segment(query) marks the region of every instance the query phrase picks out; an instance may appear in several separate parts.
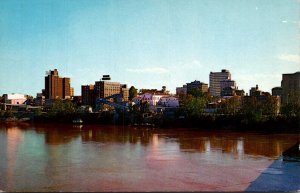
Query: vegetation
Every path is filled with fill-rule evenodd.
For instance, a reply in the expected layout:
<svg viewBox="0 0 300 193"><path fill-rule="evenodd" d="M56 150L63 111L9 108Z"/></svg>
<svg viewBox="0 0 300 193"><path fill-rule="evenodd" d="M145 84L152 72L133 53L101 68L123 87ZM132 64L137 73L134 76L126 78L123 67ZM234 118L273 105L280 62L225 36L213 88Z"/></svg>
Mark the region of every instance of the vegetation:
<svg viewBox="0 0 300 193"><path fill-rule="evenodd" d="M136 98L138 91L137 93L137 89L133 86L131 86L129 90L129 98L130 102L135 96Z"/></svg>

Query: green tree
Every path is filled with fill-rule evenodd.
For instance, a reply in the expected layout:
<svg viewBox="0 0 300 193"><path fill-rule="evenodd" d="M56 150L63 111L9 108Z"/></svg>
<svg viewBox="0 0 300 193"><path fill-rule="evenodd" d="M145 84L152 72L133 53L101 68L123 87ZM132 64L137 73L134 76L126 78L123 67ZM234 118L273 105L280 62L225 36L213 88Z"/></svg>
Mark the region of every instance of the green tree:
<svg viewBox="0 0 300 193"><path fill-rule="evenodd" d="M226 114L233 114L233 115L239 112L241 107L241 100L238 96L234 96L230 98L225 100L226 101L221 102L221 108L220 112Z"/></svg>
<svg viewBox="0 0 300 193"><path fill-rule="evenodd" d="M260 121L262 118L262 110L261 106L256 97L244 97L243 102L241 108L241 113L245 115L248 122L249 121Z"/></svg>
<svg viewBox="0 0 300 193"><path fill-rule="evenodd" d="M182 102L183 110L186 114L188 117L192 117L195 118L200 117L203 113L207 103L207 99L204 97L195 97L191 95L188 94L187 96L183 98Z"/></svg>
<svg viewBox="0 0 300 193"><path fill-rule="evenodd" d="M133 86L131 86L129 90L129 98L130 102L135 96L136 98L138 91L137 93L137 89Z"/></svg>
<svg viewBox="0 0 300 193"><path fill-rule="evenodd" d="M55 114L56 115L68 115L76 113L76 108L75 104L68 100L64 101L60 100L56 100L52 108L51 109L51 113Z"/></svg>

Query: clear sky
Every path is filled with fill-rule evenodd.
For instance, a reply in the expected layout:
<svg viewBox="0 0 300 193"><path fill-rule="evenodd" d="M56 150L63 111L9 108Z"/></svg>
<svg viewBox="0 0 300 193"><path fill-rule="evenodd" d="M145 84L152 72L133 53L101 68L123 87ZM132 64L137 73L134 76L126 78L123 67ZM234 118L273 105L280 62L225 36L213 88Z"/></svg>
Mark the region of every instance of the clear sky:
<svg viewBox="0 0 300 193"><path fill-rule="evenodd" d="M29 94L34 96L44 88L44 81L45 71L56 68L61 76L71 77L71 84L74 88L76 96L81 94L81 84L92 84L101 78L103 74L110 74L113 81L134 85L137 89L146 88L161 88L164 84L170 92L175 92L175 88L196 79L209 84L209 73L226 69L230 71L239 88L249 92L249 88L258 84L262 90L270 92L272 87L280 86L281 78L283 73L293 73L300 70L300 47L299 22L300 0L108 0L0 0L0 94L9 93L20 93Z"/></svg>

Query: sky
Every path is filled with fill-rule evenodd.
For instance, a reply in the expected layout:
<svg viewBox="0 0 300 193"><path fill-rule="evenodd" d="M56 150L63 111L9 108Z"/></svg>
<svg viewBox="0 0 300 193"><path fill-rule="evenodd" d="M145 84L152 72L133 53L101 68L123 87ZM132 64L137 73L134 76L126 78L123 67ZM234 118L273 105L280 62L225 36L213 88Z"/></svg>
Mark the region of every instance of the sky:
<svg viewBox="0 0 300 193"><path fill-rule="evenodd" d="M236 82L239 89L244 89L246 93L257 84L261 90L270 92L273 87L280 86L283 73L293 73L300 70L300 0L107 0L0 0L0 95L8 93L21 93L36 96L44 87L45 72L57 68L61 77L71 77L71 85L75 91L75 95L81 95L81 85L92 84L101 79L103 74L110 74L112 81L119 82L138 88L154 88L159 89L163 86L174 93L176 88L188 82L199 80L209 84L209 73L228 69Z"/></svg>

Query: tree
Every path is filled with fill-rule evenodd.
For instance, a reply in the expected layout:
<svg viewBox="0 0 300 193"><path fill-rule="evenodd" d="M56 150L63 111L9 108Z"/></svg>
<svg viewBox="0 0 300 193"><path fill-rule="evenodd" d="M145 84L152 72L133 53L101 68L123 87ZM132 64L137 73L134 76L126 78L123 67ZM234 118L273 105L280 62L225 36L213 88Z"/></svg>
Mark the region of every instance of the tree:
<svg viewBox="0 0 300 193"><path fill-rule="evenodd" d="M256 97L252 97L252 96L250 97L244 97L242 106L241 107L241 113L245 115L247 121L260 121L262 118L262 110L261 106Z"/></svg>
<svg viewBox="0 0 300 193"><path fill-rule="evenodd" d="M190 117L196 118L201 116L203 113L207 103L207 99L204 97L195 97L191 95L187 95L187 96L183 98L182 103L183 109L187 116Z"/></svg>
<svg viewBox="0 0 300 193"><path fill-rule="evenodd" d="M131 86L129 90L129 99L130 101L135 97L137 96L137 89L133 86Z"/></svg>
<svg viewBox="0 0 300 193"><path fill-rule="evenodd" d="M228 114L234 114L238 113L239 109L240 111L241 105L241 101L238 96L234 96L226 100L221 103L221 113Z"/></svg>
<svg viewBox="0 0 300 193"><path fill-rule="evenodd" d="M56 100L58 101L55 101L53 107L51 108L51 112L54 114L63 115L67 115L74 114L76 112L76 108L75 104L68 100L64 101L60 100Z"/></svg>

